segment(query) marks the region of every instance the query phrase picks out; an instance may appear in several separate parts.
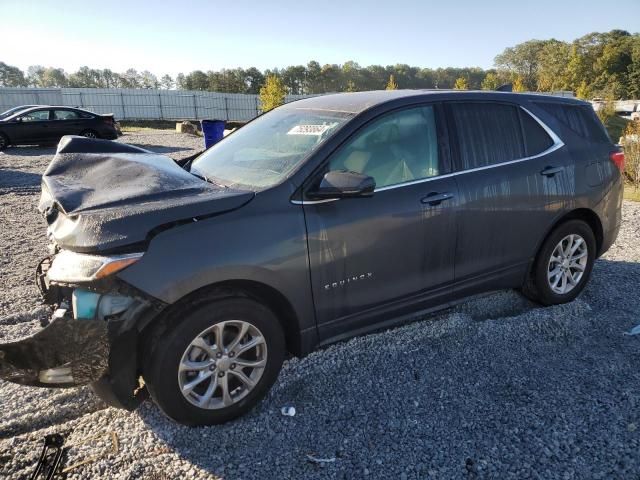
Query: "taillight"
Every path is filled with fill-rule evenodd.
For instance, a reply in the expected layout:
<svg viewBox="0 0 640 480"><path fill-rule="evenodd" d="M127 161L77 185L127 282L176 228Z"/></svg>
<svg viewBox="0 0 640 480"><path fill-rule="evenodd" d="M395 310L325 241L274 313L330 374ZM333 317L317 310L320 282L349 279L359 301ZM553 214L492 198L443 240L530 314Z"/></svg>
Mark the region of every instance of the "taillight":
<svg viewBox="0 0 640 480"><path fill-rule="evenodd" d="M610 159L616 166L619 170L620 172L624 171L624 167L625 159L624 152L619 151L615 151L610 153Z"/></svg>
<svg viewBox="0 0 640 480"><path fill-rule="evenodd" d="M115 120L111 117L103 117L104 122L110 125L113 125L114 121Z"/></svg>

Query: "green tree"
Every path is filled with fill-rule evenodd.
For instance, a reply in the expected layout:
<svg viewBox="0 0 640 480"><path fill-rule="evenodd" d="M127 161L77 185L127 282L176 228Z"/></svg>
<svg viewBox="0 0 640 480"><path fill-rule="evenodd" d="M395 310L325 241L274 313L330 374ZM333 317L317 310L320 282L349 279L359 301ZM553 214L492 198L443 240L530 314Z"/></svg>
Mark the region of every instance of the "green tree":
<svg viewBox="0 0 640 480"><path fill-rule="evenodd" d="M322 93L322 84L321 77L322 73L322 68L318 62L313 60L307 64L306 69L305 88L305 92L313 94L314 93Z"/></svg>
<svg viewBox="0 0 640 480"><path fill-rule="evenodd" d="M531 40L506 49L500 54L495 57L495 64L498 68L502 68L520 76L521 80L524 85L525 89L533 91L537 90L537 76L540 63L540 53L545 46L550 41Z"/></svg>
<svg viewBox="0 0 640 480"><path fill-rule="evenodd" d="M32 65L27 68L27 73L26 78L29 86L34 87L41 87L42 79L44 72L44 67L39 65Z"/></svg>
<svg viewBox="0 0 640 480"><path fill-rule="evenodd" d="M283 83L279 77L275 75L268 75L266 79L264 86L260 89L259 98L262 111L266 112L283 104L285 99L286 89Z"/></svg>
<svg viewBox="0 0 640 480"><path fill-rule="evenodd" d="M336 64L327 64L322 67L321 72L322 88L321 92L324 93L339 92L343 90L343 79L342 70L340 66Z"/></svg>
<svg viewBox="0 0 640 480"><path fill-rule="evenodd" d="M345 91L351 92L356 91L362 89L364 81L362 74L362 69L359 64L353 61L349 61L342 65L342 74L345 87Z"/></svg>
<svg viewBox="0 0 640 480"><path fill-rule="evenodd" d="M255 67L252 67L244 71L245 93L250 94L258 94L265 81L264 75Z"/></svg>
<svg viewBox="0 0 640 480"><path fill-rule="evenodd" d="M140 84L141 88L148 89L157 89L160 87L160 83L157 78L154 74L148 71L143 71L140 75Z"/></svg>
<svg viewBox="0 0 640 480"><path fill-rule="evenodd" d="M123 81L124 80L128 86L127 88L140 88L141 84L141 78L139 74L136 69L131 68L127 70L122 74Z"/></svg>
<svg viewBox="0 0 640 480"><path fill-rule="evenodd" d="M524 81L522 77L518 75L517 75L512 83L512 91L515 92L523 92L527 91L527 89Z"/></svg>
<svg viewBox="0 0 640 480"><path fill-rule="evenodd" d="M160 80L160 84L163 89L169 90L173 88L175 84L173 79L170 75L166 74L162 76Z"/></svg>
<svg viewBox="0 0 640 480"><path fill-rule="evenodd" d="M22 87L27 86L27 81L23 72L18 68L7 64L3 62L0 62L0 87Z"/></svg>
<svg viewBox="0 0 640 480"><path fill-rule="evenodd" d="M187 90L200 90L204 91L208 90L210 85L209 78L207 74L200 70L195 70L185 76L184 85Z"/></svg>
<svg viewBox="0 0 640 480"><path fill-rule="evenodd" d="M590 91L586 81L582 81L578 87L577 88L575 92L576 97L580 98L581 99L588 99L590 96Z"/></svg>
<svg viewBox="0 0 640 480"><path fill-rule="evenodd" d="M70 87L83 88L98 88L102 87L101 70L92 69L87 66L82 66L75 72L70 75L68 81ZM130 88L136 88L137 86Z"/></svg>
<svg viewBox="0 0 640 480"><path fill-rule="evenodd" d="M500 85L500 81L497 75L492 72L488 72L482 82L481 87L484 90L490 90L492 91L497 89Z"/></svg>
<svg viewBox="0 0 640 480"><path fill-rule="evenodd" d="M101 72L101 77L105 88L118 88L119 86L120 78L118 74L113 72L109 69L103 69Z"/></svg>
<svg viewBox="0 0 640 480"><path fill-rule="evenodd" d="M550 40L540 51L538 57L539 63L537 71L537 90L547 92L567 89L571 88L567 76L567 66L570 60L571 52L571 47L569 43L554 40Z"/></svg>
<svg viewBox="0 0 640 480"><path fill-rule="evenodd" d="M458 77L455 82L454 87L455 90L468 90L469 88L468 82L466 78L462 77Z"/></svg>
<svg viewBox="0 0 640 480"><path fill-rule="evenodd" d="M186 90L187 88L186 81L186 77L183 73L179 73L176 77L176 88L180 90Z"/></svg>
<svg viewBox="0 0 640 480"><path fill-rule="evenodd" d="M397 90L398 88L398 86L396 82L395 81L394 75L393 74L389 76L389 79L386 86L386 90Z"/></svg>

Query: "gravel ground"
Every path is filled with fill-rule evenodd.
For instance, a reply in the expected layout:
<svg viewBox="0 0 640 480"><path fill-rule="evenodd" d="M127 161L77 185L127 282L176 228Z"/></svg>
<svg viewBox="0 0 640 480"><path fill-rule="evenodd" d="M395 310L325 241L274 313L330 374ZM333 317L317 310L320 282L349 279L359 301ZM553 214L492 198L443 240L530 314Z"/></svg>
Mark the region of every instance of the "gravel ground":
<svg viewBox="0 0 640 480"><path fill-rule="evenodd" d="M148 401L133 413L105 407L86 387L67 390L44 390L0 382L0 478L18 479L28 476L37 458L44 434L58 432L68 435L68 443L114 431L118 437L120 449L68 473L71 479L278 478L483 478L640 479L640 337L622 335L640 322L640 204L625 202L623 228L614 247L597 262L589 286L577 300L567 305L541 309L510 290L480 297L445 312L407 326L337 344L302 359L289 359L269 396L247 416L224 426L194 429L172 424ZM36 211L40 175L53 155L53 148L16 148L0 154L0 212L4 234L0 240L0 342L31 333L46 310L40 306L33 282L33 267L45 250L44 225ZM122 140L179 158L199 151L202 139L183 135L147 132L125 135ZM105 438L88 445L72 448L70 462L108 451L109 441ZM294 418L280 415L281 406L296 406Z"/></svg>

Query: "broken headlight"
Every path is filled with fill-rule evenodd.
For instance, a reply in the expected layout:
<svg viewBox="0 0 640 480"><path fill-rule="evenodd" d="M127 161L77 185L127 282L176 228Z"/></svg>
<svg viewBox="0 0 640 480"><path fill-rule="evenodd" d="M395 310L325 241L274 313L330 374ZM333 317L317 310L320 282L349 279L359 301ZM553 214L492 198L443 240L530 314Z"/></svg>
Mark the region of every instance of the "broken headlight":
<svg viewBox="0 0 640 480"><path fill-rule="evenodd" d="M134 301L134 298L113 294L99 294L83 289L78 288L73 291L72 296L72 303L73 315L75 319L92 319L97 318L101 320L105 320L114 315L120 314L128 309Z"/></svg>
<svg viewBox="0 0 640 480"><path fill-rule="evenodd" d="M56 281L65 283L88 282L103 278L113 274L127 267L136 262L142 257L143 253L137 253L109 256L103 256L77 253L64 250L55 256L47 275L50 281Z"/></svg>

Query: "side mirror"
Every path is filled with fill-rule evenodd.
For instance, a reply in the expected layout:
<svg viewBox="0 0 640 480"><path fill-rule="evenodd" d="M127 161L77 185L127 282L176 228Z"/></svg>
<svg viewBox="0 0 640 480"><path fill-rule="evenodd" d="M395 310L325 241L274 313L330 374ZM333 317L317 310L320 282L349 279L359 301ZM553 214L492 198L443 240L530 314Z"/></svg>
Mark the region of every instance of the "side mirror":
<svg viewBox="0 0 640 480"><path fill-rule="evenodd" d="M370 176L350 171L340 170L338 171L331 171L325 174L317 190L309 193L310 197L321 199L332 198L342 198L365 197L372 196L376 185L375 180Z"/></svg>

